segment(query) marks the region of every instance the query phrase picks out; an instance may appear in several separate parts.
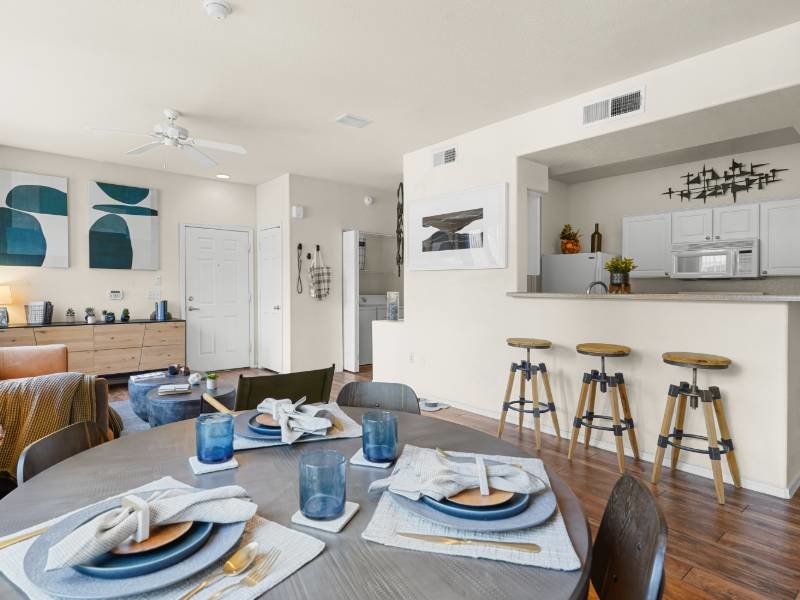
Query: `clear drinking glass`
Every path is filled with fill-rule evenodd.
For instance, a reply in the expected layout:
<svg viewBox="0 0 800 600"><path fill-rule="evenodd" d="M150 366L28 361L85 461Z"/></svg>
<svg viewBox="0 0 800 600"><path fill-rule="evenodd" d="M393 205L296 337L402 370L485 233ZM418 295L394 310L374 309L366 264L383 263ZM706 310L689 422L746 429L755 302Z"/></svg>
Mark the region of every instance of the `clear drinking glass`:
<svg viewBox="0 0 800 600"><path fill-rule="evenodd" d="M364 457L370 462L391 462L396 458L397 448L397 417L389 411L370 411L362 416L362 446Z"/></svg>
<svg viewBox="0 0 800 600"><path fill-rule="evenodd" d="M233 456L233 417L229 414L214 413L200 415L196 420L196 447L197 459L204 463L218 463L230 460Z"/></svg>
<svg viewBox="0 0 800 600"><path fill-rule="evenodd" d="M303 452L300 458L299 489L300 511L306 517L312 519L327 520L334 519L342 515L345 507L346 487L346 457L340 452L328 450Z"/></svg>

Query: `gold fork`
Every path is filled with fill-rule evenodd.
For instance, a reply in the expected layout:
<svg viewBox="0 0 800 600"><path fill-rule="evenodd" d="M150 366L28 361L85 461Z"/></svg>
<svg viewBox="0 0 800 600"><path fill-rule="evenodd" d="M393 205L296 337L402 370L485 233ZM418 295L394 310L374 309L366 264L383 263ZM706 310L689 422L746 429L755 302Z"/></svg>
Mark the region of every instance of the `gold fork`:
<svg viewBox="0 0 800 600"><path fill-rule="evenodd" d="M259 584L268 574L276 562L281 553L280 549L271 548L264 556L260 563L249 571L247 575L238 582L228 586L220 590L213 595L209 600L218 600L229 591L241 587L253 587Z"/></svg>

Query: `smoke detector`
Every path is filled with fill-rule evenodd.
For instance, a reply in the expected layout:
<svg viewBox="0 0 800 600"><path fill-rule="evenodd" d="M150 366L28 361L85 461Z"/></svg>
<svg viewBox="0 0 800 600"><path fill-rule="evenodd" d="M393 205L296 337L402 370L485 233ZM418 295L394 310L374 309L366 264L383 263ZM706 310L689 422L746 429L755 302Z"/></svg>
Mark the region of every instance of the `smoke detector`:
<svg viewBox="0 0 800 600"><path fill-rule="evenodd" d="M223 20L231 14L233 10L232 6L228 0L204 0L204 7L207 14L209 16L219 20Z"/></svg>

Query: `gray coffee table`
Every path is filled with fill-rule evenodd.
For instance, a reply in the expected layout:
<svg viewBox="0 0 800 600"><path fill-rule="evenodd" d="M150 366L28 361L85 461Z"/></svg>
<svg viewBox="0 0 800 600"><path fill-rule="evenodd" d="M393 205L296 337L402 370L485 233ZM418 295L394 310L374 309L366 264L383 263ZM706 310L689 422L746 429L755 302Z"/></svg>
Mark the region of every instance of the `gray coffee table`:
<svg viewBox="0 0 800 600"><path fill-rule="evenodd" d="M206 388L204 382L199 385L191 386L190 391L185 394L165 395L161 397L158 393L158 387L154 387L147 392L146 398L149 424L153 427L197 417L204 412L216 412L216 410L202 400L202 395L207 392L227 407L234 409L236 388L229 384L220 382L216 391L210 393Z"/></svg>

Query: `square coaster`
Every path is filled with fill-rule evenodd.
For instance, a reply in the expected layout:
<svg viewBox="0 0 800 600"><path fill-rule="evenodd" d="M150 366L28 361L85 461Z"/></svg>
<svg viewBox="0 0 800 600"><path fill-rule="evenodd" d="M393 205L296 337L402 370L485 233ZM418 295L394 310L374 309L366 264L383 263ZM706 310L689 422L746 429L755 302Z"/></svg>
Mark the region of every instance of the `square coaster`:
<svg viewBox="0 0 800 600"><path fill-rule="evenodd" d="M190 466L194 474L197 475L231 469L238 468L238 463L235 457L228 461L221 463L207 464L199 461L195 455L189 458Z"/></svg>
<svg viewBox="0 0 800 600"><path fill-rule="evenodd" d="M299 509L291 518L291 522L296 524L318 529L329 532L336 533L340 532L356 513L359 509L359 504L352 502L346 502L344 513L340 517L330 520L316 520L305 517Z"/></svg>
<svg viewBox="0 0 800 600"><path fill-rule="evenodd" d="M350 462L351 464L359 466L364 466L377 468L386 469L394 465L394 461L385 463L379 463L370 461L365 458L363 454L363 449L360 449L351 457Z"/></svg>

